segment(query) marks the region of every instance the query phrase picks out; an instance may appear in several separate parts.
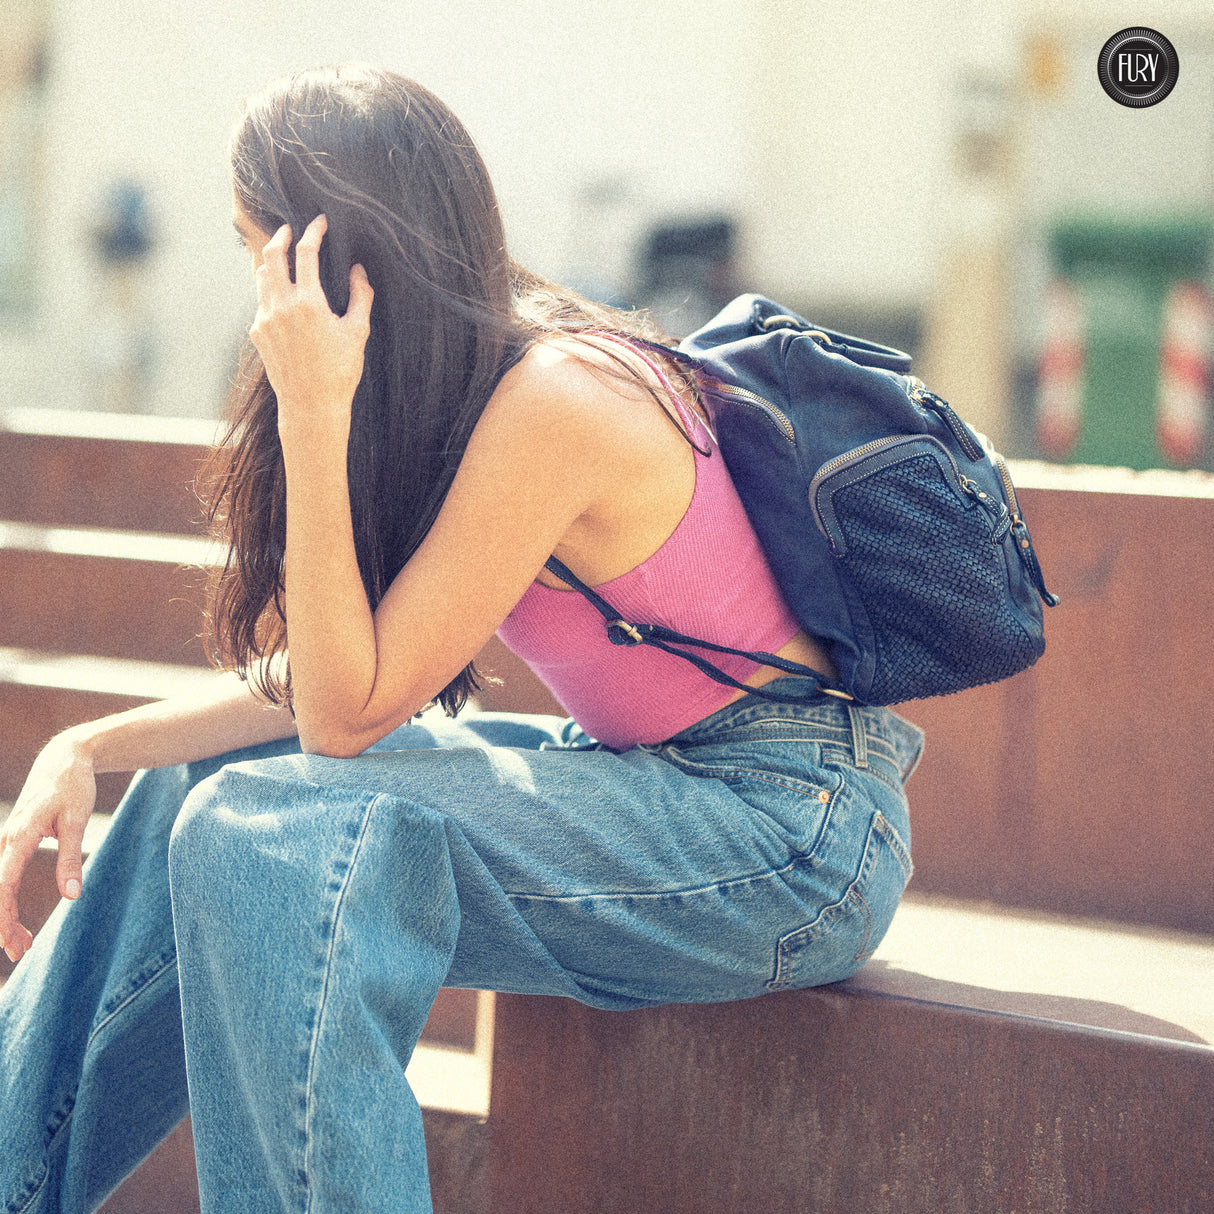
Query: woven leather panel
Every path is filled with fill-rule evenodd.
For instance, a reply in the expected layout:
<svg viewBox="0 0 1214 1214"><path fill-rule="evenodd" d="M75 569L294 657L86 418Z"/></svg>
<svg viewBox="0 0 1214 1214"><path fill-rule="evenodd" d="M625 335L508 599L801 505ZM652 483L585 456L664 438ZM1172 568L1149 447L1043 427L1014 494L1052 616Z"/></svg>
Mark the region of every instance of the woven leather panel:
<svg viewBox="0 0 1214 1214"><path fill-rule="evenodd" d="M926 455L886 468L836 491L833 502L849 548L842 562L872 626L877 658L870 703L888 704L1004 679L1034 661L1039 648L1009 608L1007 567L1002 545L992 542L989 517L981 508L967 508L944 480L939 465Z"/></svg>

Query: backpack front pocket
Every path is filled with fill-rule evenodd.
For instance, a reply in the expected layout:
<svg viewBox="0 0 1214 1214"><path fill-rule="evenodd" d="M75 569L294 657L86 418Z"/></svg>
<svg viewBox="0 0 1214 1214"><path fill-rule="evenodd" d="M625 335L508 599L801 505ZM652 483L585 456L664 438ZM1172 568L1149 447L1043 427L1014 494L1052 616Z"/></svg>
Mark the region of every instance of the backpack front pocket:
<svg viewBox="0 0 1214 1214"><path fill-rule="evenodd" d="M809 496L815 522L831 546L857 633L871 637L872 668L857 672L856 693L864 702L880 705L947 693L1010 676L1034 662L1043 649L1009 605L1009 554L1016 559L1009 533L1013 518L1000 494L989 492L963 474L943 444L928 435L909 435L877 440L827 462L810 481Z"/></svg>

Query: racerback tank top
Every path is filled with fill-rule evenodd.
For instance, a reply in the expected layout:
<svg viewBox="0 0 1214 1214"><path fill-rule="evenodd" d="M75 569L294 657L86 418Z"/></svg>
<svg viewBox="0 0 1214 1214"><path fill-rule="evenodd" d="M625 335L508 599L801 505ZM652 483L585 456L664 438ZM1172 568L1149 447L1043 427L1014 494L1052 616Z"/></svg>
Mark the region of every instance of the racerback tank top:
<svg viewBox="0 0 1214 1214"><path fill-rule="evenodd" d="M629 621L663 624L685 634L739 649L777 652L800 628L782 597L711 433L681 399L659 366L635 345L613 335L595 334L625 344L654 370L690 433L710 454L695 453L696 480L690 503L674 531L652 555L629 571L594 588ZM608 640L602 616L578 592L551 587L534 581L498 630L499 639L530 666L586 734L618 751L640 743L659 743L717 710L729 701L736 690L714 681L686 660L647 646L615 646ZM741 682L759 667L748 659L714 653L713 662Z"/></svg>

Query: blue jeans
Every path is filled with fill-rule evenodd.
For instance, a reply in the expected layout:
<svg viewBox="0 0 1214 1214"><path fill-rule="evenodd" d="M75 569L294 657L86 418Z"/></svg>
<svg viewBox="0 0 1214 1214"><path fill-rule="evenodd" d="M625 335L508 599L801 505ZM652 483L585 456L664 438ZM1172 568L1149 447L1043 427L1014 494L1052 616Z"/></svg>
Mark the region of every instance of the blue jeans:
<svg viewBox="0 0 1214 1214"><path fill-rule="evenodd" d="M611 752L558 718L473 713L455 722L429 713L354 760L304 756L289 742L136 776L104 844L89 861L81 899L60 905L0 995L0 1208L7 1212L91 1211L188 1112L192 1113L203 1211L427 1211L430 1205L420 1112L403 1072L440 985L568 996L603 1009L630 1009L668 1002L724 1001L839 980L858 969L883 937L910 872L904 783L920 752L921 733L886 709L853 709L840 702L791 707L747 696L661 745Z"/></svg>

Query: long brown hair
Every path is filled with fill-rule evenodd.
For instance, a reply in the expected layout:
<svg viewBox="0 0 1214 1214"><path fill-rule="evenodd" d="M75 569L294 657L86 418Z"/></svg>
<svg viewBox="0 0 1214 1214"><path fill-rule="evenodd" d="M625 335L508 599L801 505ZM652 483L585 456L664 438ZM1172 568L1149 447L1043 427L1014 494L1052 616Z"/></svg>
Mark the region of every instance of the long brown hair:
<svg viewBox="0 0 1214 1214"><path fill-rule="evenodd" d="M543 333L597 329L657 340L643 316L600 307L523 270L508 257L495 195L483 162L464 128L442 102L411 80L386 71L357 65L309 71L287 78L247 101L231 142L234 192L247 216L266 234L287 223L296 237L322 211L329 225L320 256L320 279L332 309L341 315L348 305L350 267L361 262L375 291L364 373L354 397L347 463L354 536L360 575L372 610L428 532L448 492L471 433L501 376ZM212 577L207 639L216 664L235 668L274 704L291 702L287 641L283 570L285 547L285 476L277 429L277 401L255 349L247 342L228 403L228 428L201 481L209 522L228 545L227 561ZM437 697L453 716L480 684L471 662Z"/></svg>

